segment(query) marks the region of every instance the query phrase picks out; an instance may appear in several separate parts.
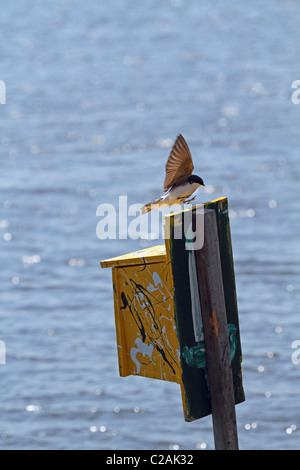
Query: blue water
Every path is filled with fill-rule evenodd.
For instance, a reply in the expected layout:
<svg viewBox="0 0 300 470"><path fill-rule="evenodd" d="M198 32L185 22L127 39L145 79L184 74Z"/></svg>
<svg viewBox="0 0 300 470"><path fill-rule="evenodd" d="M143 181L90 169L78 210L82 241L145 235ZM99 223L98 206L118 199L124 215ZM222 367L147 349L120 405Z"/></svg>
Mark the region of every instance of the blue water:
<svg viewBox="0 0 300 470"><path fill-rule="evenodd" d="M160 1L114 0L107 2L67 0L44 2L2 0L0 21L1 55L0 79L6 83L6 104L0 105L0 340L6 343L6 364L0 364L1 384L0 449L214 449L211 416L191 423L184 423L179 385L137 377L119 378L118 371L110 269L100 270L98 261L159 243L153 240L98 240L96 209L102 203L118 204L119 195L128 195L128 204L145 203L161 194L165 166L172 141L180 131L186 139L194 157L195 171L207 184L197 197L198 203L226 195L229 200L243 356L243 375L246 401L236 407L240 449L298 449L300 440L300 364L292 362L293 342L300 340L300 243L300 168L299 135L300 106L291 103L292 81L299 79L300 5L295 1L274 0L270 2L173 0Z"/></svg>

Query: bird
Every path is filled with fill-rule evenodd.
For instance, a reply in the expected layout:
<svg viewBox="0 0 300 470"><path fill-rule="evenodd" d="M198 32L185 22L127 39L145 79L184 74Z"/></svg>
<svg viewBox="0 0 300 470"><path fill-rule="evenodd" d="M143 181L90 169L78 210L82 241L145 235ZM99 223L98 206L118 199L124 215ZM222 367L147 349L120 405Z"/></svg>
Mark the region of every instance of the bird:
<svg viewBox="0 0 300 470"><path fill-rule="evenodd" d="M205 185L201 177L192 174L194 167L192 157L188 146L185 140L181 134L179 134L176 139L171 151L165 167L165 171L164 190L165 194L159 198L143 206L141 212L143 214L147 213L153 209L162 206L171 206L175 204L190 203L197 196L191 197L194 192L201 186L205 186Z"/></svg>

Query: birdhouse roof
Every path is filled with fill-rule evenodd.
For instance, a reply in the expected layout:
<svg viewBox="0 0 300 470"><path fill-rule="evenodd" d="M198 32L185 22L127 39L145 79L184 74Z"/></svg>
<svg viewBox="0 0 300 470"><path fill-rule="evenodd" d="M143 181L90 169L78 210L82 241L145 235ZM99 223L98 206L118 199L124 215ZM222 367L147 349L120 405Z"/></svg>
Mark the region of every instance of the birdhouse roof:
<svg viewBox="0 0 300 470"><path fill-rule="evenodd" d="M167 258L165 245L160 245L145 249L123 255L113 258L104 260L100 262L102 268L111 267L118 267L134 265L139 265L149 263L166 261Z"/></svg>

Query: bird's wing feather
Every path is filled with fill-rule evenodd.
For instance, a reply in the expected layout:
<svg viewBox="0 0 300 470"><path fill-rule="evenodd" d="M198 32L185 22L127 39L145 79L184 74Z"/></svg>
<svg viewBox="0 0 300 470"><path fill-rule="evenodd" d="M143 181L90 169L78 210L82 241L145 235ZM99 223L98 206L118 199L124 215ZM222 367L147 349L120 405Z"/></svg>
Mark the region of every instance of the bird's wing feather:
<svg viewBox="0 0 300 470"><path fill-rule="evenodd" d="M190 151L188 146L185 140L181 134L179 134L174 144L167 162L166 165L166 174L164 182L164 192L168 191L174 184L178 184L182 183L187 180L192 173L194 168L192 159Z"/></svg>

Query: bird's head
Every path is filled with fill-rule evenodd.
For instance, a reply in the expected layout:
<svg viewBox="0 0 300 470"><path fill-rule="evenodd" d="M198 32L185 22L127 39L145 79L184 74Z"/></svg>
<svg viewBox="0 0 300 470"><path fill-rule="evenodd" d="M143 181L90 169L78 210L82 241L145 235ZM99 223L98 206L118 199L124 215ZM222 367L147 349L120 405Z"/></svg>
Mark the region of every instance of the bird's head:
<svg viewBox="0 0 300 470"><path fill-rule="evenodd" d="M189 178L189 180L190 184L195 183L202 186L206 186L205 185L202 179L202 178L196 175L191 175Z"/></svg>

